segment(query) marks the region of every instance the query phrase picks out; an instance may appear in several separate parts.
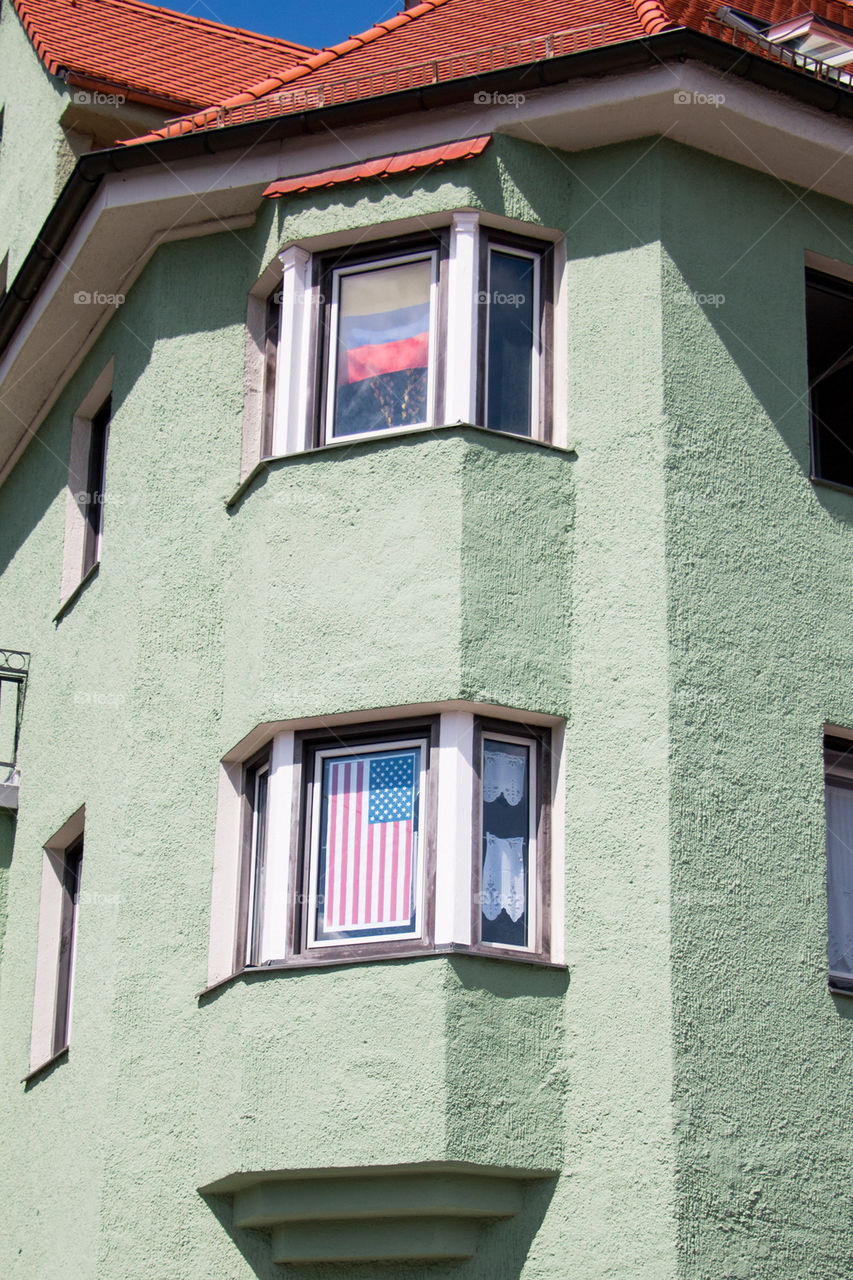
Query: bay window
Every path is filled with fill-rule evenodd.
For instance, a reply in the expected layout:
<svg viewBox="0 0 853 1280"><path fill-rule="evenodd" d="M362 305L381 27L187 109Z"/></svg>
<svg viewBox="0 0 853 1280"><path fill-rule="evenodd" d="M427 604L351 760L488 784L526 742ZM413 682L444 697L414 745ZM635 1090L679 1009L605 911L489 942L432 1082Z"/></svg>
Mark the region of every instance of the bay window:
<svg viewBox="0 0 853 1280"><path fill-rule="evenodd" d="M468 703L394 719L278 729L264 747L244 763L224 764L211 937L211 982L248 967L320 964L459 949L508 958L551 960L550 879L553 760L559 756L560 723L542 716L535 725L519 718L482 718ZM242 834L230 845L228 810L235 788L242 810ZM227 906L228 860L235 861L233 906ZM236 911L235 926L228 926L227 914ZM227 949L227 936L236 939L232 952Z"/></svg>
<svg viewBox="0 0 853 1280"><path fill-rule="evenodd" d="M266 343L261 451L268 456L296 452L344 440L459 421L547 441L552 437L552 371L554 275L554 243L484 226L477 212L465 209L453 215L451 227L415 236L400 236L313 255L296 244L281 252L282 282L272 311L279 332L273 360Z"/></svg>

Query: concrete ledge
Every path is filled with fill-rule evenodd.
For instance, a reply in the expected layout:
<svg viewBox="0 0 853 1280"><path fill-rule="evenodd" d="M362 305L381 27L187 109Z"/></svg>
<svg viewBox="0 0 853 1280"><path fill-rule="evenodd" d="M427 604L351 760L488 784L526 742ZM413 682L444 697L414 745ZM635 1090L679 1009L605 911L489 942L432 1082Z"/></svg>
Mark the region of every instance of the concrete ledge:
<svg viewBox="0 0 853 1280"><path fill-rule="evenodd" d="M233 1196L235 1226L271 1232L273 1260L280 1264L366 1262L470 1258L475 1254L480 1225L514 1216L521 1210L524 1182L556 1176L550 1170L492 1167L451 1161L409 1165L235 1173L201 1189L202 1194Z"/></svg>
<svg viewBox="0 0 853 1280"><path fill-rule="evenodd" d="M460 1260L474 1257L478 1232L477 1223L460 1219L450 1220L437 1218L360 1222L345 1224L326 1224L319 1230L312 1224L288 1225L274 1229L272 1240L272 1259L279 1264L331 1263L426 1260Z"/></svg>

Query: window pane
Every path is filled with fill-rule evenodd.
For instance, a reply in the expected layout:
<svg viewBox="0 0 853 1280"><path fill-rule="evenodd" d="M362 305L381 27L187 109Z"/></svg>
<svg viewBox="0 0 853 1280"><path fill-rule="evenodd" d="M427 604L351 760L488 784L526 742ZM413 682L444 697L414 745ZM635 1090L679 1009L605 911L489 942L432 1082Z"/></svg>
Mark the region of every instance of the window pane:
<svg viewBox="0 0 853 1280"><path fill-rule="evenodd" d="M831 972L853 976L853 788L832 785L827 782L826 793L828 923L828 961Z"/></svg>
<svg viewBox="0 0 853 1280"><path fill-rule="evenodd" d="M105 498L104 494L106 457L111 409L110 397L92 419L89 451L88 488L86 503L86 519L87 523L84 547L83 575L87 573L100 558Z"/></svg>
<svg viewBox="0 0 853 1280"><path fill-rule="evenodd" d="M815 277L807 283L807 322L808 362L814 453L812 467L817 477L853 487L853 290L847 291L842 282L827 281L824 286L821 277Z"/></svg>
<svg viewBox="0 0 853 1280"><path fill-rule="evenodd" d="M254 772L252 803L252 851L251 855L249 921L247 963L257 963L260 952L267 837L267 805L269 765L262 765Z"/></svg>
<svg viewBox="0 0 853 1280"><path fill-rule="evenodd" d="M337 437L427 422L429 340L432 258L423 260L339 275L336 371L333 434Z"/></svg>
<svg viewBox="0 0 853 1280"><path fill-rule="evenodd" d="M494 430L530 435L534 344L536 339L535 292L535 264L532 259L491 248L489 259L487 382L486 426Z"/></svg>
<svg viewBox="0 0 853 1280"><path fill-rule="evenodd" d="M525 745L484 738L482 778L482 825L481 940L487 943L524 947L528 945L529 863L530 829L530 749Z"/></svg>
<svg viewBox="0 0 853 1280"><path fill-rule="evenodd" d="M406 934L417 932L418 838L421 747L330 757L323 759L321 844L317 883L316 940L354 940L367 937Z"/></svg>
<svg viewBox="0 0 853 1280"><path fill-rule="evenodd" d="M58 1053L68 1045L69 1040L78 907L83 850L82 836L66 853L64 858L57 983L53 1052Z"/></svg>

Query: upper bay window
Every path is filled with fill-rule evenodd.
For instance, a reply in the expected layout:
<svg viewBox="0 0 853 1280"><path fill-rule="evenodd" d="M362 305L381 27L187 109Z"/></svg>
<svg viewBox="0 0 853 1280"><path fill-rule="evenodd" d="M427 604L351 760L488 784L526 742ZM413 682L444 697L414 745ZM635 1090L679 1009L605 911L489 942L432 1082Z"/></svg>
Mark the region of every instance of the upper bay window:
<svg viewBox="0 0 853 1280"><path fill-rule="evenodd" d="M274 293L266 332L279 338L271 345L267 337L262 452L272 456L348 439L460 421L546 441L552 436L551 350L553 343L554 249L550 241L524 238L483 226L475 212L463 211L454 215L452 227L418 236L398 237L314 255L295 245L282 252L282 287Z"/></svg>

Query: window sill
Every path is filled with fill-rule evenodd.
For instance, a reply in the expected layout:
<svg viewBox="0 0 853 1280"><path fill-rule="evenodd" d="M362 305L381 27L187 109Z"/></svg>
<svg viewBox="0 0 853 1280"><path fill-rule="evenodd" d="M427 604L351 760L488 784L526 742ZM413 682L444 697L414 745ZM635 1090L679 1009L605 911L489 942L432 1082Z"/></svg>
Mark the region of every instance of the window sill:
<svg viewBox="0 0 853 1280"><path fill-rule="evenodd" d="M811 474L808 478L813 485L853 496L853 485L846 485L836 482Z"/></svg>
<svg viewBox="0 0 853 1280"><path fill-rule="evenodd" d="M49 1074L52 1069L68 1059L70 1047L66 1046L29 1072L20 1082L28 1088Z"/></svg>
<svg viewBox="0 0 853 1280"><path fill-rule="evenodd" d="M526 436L492 430L478 425L461 422L374 433L352 437L345 437L304 450L263 458L252 469L225 503L226 509L230 511L239 506L248 491L253 488L257 479L272 467L307 459L319 455L333 454L344 449L348 451L392 445L430 435L472 432L490 441L505 440L562 454L571 459L576 457L575 450L563 445Z"/></svg>
<svg viewBox="0 0 853 1280"><path fill-rule="evenodd" d="M348 967L392 961L424 960L434 957L461 956L504 964L517 964L564 973L568 973L568 966L533 954L511 954L505 951L494 951L453 944L416 950L391 950L378 954L325 957L300 956L287 961L272 962L262 965L245 967L199 991L196 999L202 1000L238 980L265 974Z"/></svg>
<svg viewBox="0 0 853 1280"><path fill-rule="evenodd" d="M839 996L853 997L853 975L843 975L830 973L828 980L828 987L831 994Z"/></svg>
<svg viewBox="0 0 853 1280"><path fill-rule="evenodd" d="M57 624L67 614L92 580L97 577L101 561L97 561L88 571L62 603L53 620Z"/></svg>

